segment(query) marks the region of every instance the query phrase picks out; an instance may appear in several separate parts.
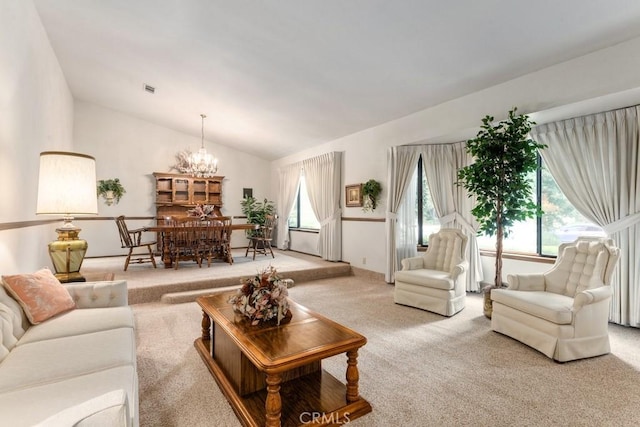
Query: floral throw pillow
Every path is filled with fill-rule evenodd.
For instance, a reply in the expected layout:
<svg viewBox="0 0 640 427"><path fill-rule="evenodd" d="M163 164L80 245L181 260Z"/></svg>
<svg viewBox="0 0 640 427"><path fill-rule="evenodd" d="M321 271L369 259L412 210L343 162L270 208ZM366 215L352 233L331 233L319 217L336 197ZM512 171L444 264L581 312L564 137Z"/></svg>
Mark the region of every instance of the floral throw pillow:
<svg viewBox="0 0 640 427"><path fill-rule="evenodd" d="M24 310L27 317L32 324L37 324L58 314L75 308L75 303L66 289L52 273L49 269L45 268L31 274L23 274L2 276L2 280L5 288L19 303Z"/></svg>

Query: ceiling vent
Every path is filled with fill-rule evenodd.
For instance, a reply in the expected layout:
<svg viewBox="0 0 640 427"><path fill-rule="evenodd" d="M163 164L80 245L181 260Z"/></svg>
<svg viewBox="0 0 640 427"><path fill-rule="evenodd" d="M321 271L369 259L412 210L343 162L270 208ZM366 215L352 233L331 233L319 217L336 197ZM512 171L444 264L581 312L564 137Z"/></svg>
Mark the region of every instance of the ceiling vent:
<svg viewBox="0 0 640 427"><path fill-rule="evenodd" d="M155 88L147 84L144 84L144 90L149 93L154 94L155 92Z"/></svg>

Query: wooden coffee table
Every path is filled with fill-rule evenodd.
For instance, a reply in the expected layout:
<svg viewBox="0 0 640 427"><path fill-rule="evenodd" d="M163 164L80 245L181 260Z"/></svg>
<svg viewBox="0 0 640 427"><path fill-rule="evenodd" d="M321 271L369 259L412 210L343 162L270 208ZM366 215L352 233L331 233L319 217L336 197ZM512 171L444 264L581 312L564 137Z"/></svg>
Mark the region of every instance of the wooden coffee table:
<svg viewBox="0 0 640 427"><path fill-rule="evenodd" d="M253 326L243 317L235 313L227 301L233 292L196 298L203 311L202 336L193 343L244 426L294 426L314 424L319 426L344 424L372 411L370 404L358 394L359 375L357 365L358 349L367 343L365 337L290 300L293 317L289 323L278 326L274 324ZM346 384L339 381L321 368L321 360L341 353L346 353Z"/></svg>

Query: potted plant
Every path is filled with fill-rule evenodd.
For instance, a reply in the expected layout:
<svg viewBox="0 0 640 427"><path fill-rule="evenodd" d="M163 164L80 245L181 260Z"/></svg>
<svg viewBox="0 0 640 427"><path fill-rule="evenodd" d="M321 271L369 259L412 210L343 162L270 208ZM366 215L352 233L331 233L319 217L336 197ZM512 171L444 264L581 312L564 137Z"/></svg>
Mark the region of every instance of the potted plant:
<svg viewBox="0 0 640 427"><path fill-rule="evenodd" d="M126 191L120 182L118 178L114 178L116 179L99 180L97 187L97 194L105 199L105 203L110 206L115 202L117 204Z"/></svg>
<svg viewBox="0 0 640 427"><path fill-rule="evenodd" d="M259 201L253 197L247 196L241 202L242 213L247 217L247 223L259 225L264 225L266 216L275 214L275 206L274 202L270 201L265 198L263 201ZM249 229L248 236L251 237L255 231Z"/></svg>
<svg viewBox="0 0 640 427"><path fill-rule="evenodd" d="M503 286L502 271L503 239L507 236L515 222L538 216L542 213L533 199L533 190L528 175L537 170L537 151L546 147L530 138L529 133L534 122L525 115L516 115L517 107L509 112L507 120L493 124L494 118L488 115L483 119L481 129L475 138L467 141L465 150L475 159L473 164L462 168L458 172L458 184L463 186L470 194L476 196L476 203L472 211L480 226L479 233L484 233L496 237L495 272L494 283L484 288L484 314L490 318L492 308L490 295L491 289Z"/></svg>
<svg viewBox="0 0 640 427"><path fill-rule="evenodd" d="M363 200L363 212L372 211L376 209L382 188L380 183L373 179L371 179L365 183L362 188Z"/></svg>

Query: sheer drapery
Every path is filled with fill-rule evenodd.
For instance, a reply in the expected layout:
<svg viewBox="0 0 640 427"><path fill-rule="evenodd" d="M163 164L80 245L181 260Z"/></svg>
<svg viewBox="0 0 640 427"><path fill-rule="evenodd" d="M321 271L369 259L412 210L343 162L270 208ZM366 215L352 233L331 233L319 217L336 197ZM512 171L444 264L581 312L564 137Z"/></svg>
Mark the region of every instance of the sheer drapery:
<svg viewBox="0 0 640 427"><path fill-rule="evenodd" d="M386 247L386 264L385 279L387 283L393 283L395 280L395 273L398 267L398 262L396 236L396 229L397 213L412 176L415 171L419 155L419 147L415 146L397 146L388 148L387 171L387 185L388 189L387 198L387 208L385 225Z"/></svg>
<svg viewBox="0 0 640 427"><path fill-rule="evenodd" d="M470 155L466 154L465 142L450 144L438 144L421 146L421 151L424 171L432 198L433 205L442 227L458 228L469 238L468 243L466 257L469 263L469 269L466 286L466 291L479 291L483 275L481 260L477 239L477 232L479 225L471 213L474 203L474 198L468 196L468 192L461 186L456 185L457 179L457 171L473 161Z"/></svg>
<svg viewBox="0 0 640 427"><path fill-rule="evenodd" d="M318 238L318 252L322 258L331 261L341 261L342 240L340 199L341 201L341 166L342 152L332 152L302 161L311 207L321 226Z"/></svg>
<svg viewBox="0 0 640 427"><path fill-rule="evenodd" d="M397 265L399 266L402 259L417 256L417 214L416 210L417 196L417 174L414 170L411 180L403 198L397 213L396 234L396 247Z"/></svg>
<svg viewBox="0 0 640 427"><path fill-rule="evenodd" d="M538 126L532 129L532 138L547 145L541 154L551 174L567 198L581 214L604 228L621 250L620 261L612 281L613 294L610 315L610 320L616 323L640 327L640 252L636 246L640 239L639 149L639 107L636 106Z"/></svg>
<svg viewBox="0 0 640 427"><path fill-rule="evenodd" d="M278 209L280 213L278 217L277 236L277 247L284 250L288 250L290 245L290 236L288 222L288 218L293 208L296 198L300 179L302 164L299 162L279 168L279 186Z"/></svg>

